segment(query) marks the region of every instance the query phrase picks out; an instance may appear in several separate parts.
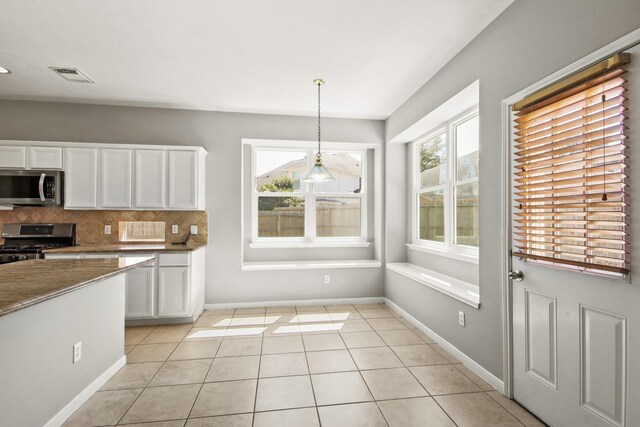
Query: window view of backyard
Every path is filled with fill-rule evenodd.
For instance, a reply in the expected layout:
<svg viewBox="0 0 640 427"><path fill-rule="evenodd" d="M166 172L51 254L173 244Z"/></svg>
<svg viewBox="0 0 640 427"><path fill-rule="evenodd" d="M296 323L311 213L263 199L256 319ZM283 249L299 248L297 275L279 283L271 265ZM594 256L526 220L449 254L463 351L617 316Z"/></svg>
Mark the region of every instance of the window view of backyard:
<svg viewBox="0 0 640 427"><path fill-rule="evenodd" d="M335 182L308 184L300 181L307 173L310 167L308 159L313 157L314 152L301 152L258 150L256 154L256 165L257 219L257 238L292 238L309 237L309 231L305 232L306 217L312 212L315 223L307 225L315 231L315 237L360 237L362 232L361 218L362 214L361 196L362 182L362 153L323 153L323 162L336 179Z"/></svg>
<svg viewBox="0 0 640 427"><path fill-rule="evenodd" d="M448 125L446 129L418 145L418 181L416 198L417 202L417 236L419 240L466 246L477 247L479 243L478 228L479 199L478 184L479 144L479 118L477 114L459 122ZM447 222L452 224L451 232L447 231Z"/></svg>

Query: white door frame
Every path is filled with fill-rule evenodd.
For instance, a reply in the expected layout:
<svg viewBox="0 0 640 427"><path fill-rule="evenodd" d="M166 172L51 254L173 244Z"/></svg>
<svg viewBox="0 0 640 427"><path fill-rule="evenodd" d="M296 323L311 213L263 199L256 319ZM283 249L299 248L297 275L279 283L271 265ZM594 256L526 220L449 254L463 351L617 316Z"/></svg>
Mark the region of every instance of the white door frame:
<svg viewBox="0 0 640 427"><path fill-rule="evenodd" d="M507 278L511 267L511 256L510 252L512 236L511 225L511 179L512 115L511 106L516 102L535 92L608 57L615 53L620 52L640 43L640 27L617 40L603 47L503 100L501 108L502 128L501 148L502 168L502 184L503 196L501 200L501 230L502 234L501 245L502 258L501 263L501 272L503 336L503 371L504 395L509 398L513 398L514 394L513 377L513 338L512 315L512 295L510 282Z"/></svg>

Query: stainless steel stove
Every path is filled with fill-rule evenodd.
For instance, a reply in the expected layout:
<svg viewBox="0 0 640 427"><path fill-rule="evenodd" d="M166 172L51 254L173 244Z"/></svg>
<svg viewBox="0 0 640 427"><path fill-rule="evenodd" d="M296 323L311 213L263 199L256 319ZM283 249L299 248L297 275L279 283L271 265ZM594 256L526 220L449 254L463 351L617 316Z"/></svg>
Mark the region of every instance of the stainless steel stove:
<svg viewBox="0 0 640 427"><path fill-rule="evenodd" d="M76 241L76 225L72 223L60 223L58 224L4 224L1 236L4 240L5 244L0 247L0 264L31 259L45 258L42 250L75 245Z"/></svg>

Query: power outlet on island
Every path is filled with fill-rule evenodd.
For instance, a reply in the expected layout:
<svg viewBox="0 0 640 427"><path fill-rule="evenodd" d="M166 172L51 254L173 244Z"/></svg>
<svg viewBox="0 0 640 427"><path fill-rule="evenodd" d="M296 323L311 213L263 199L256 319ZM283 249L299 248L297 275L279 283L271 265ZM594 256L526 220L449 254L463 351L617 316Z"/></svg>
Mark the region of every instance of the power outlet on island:
<svg viewBox="0 0 640 427"><path fill-rule="evenodd" d="M464 327L465 325L465 314L463 311L459 311L458 316L458 320L459 326Z"/></svg>
<svg viewBox="0 0 640 427"><path fill-rule="evenodd" d="M73 346L73 362L74 364L81 360L82 355L81 352L81 347L82 343L80 341Z"/></svg>
<svg viewBox="0 0 640 427"><path fill-rule="evenodd" d="M191 225L190 228L190 234L195 235L199 234L198 233L198 226L196 225Z"/></svg>

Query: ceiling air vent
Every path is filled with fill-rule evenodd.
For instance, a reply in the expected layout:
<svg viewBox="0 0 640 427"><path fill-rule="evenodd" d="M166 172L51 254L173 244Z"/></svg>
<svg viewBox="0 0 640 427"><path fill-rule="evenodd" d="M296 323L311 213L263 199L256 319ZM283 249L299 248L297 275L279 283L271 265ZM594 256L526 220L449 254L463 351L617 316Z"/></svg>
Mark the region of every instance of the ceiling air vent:
<svg viewBox="0 0 640 427"><path fill-rule="evenodd" d="M54 72L69 81L73 82L94 83L94 81L83 72L76 68L50 67Z"/></svg>

